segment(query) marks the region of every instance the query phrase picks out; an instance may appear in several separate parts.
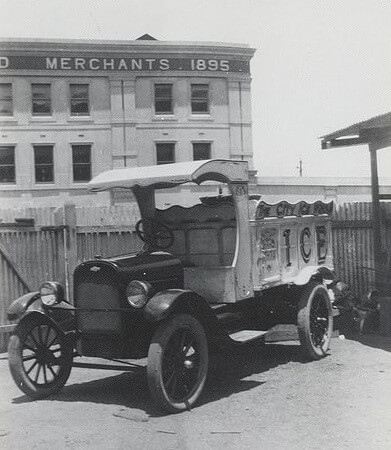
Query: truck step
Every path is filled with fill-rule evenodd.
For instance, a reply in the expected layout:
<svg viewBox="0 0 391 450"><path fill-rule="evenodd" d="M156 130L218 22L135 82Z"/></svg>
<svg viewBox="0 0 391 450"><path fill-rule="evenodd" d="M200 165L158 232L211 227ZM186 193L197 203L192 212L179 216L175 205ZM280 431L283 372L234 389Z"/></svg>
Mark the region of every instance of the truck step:
<svg viewBox="0 0 391 450"><path fill-rule="evenodd" d="M237 342L243 343L251 341L259 338L267 333L267 331L251 330L242 330L229 334L229 337L233 340Z"/></svg>

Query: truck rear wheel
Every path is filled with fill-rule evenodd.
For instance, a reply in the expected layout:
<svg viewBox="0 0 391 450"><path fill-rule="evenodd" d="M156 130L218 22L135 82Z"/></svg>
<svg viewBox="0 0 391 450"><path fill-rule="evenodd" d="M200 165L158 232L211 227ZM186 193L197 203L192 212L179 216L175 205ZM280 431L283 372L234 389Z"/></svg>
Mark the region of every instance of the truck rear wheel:
<svg viewBox="0 0 391 450"><path fill-rule="evenodd" d="M190 409L197 401L203 389L206 379L208 367L208 344L204 329L196 318L188 314L175 314L161 323L154 335L149 349L147 371L149 388L152 397L159 407L170 413L175 413Z"/></svg>
<svg viewBox="0 0 391 450"><path fill-rule="evenodd" d="M318 360L325 356L329 347L331 337L333 329L333 318L331 302L326 288L321 284L312 280L302 292L299 303L298 322L298 332L301 345L306 356L311 360Z"/></svg>

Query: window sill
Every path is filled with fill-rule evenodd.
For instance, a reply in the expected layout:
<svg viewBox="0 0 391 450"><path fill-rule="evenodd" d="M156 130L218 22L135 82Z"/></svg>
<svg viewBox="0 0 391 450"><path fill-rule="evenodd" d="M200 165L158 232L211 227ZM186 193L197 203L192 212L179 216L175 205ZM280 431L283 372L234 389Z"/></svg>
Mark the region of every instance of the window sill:
<svg viewBox="0 0 391 450"><path fill-rule="evenodd" d="M71 116L69 117L68 117L67 121L73 123L75 122L92 123L94 122L94 119L90 116Z"/></svg>
<svg viewBox="0 0 391 450"><path fill-rule="evenodd" d="M51 123L55 123L58 121L51 116L36 116L38 117L33 116L35 117L30 117L29 122L32 123L42 123L46 122Z"/></svg>
<svg viewBox="0 0 391 450"><path fill-rule="evenodd" d="M10 123L16 123L19 121L13 116L0 116L0 122L3 123L9 122Z"/></svg>
<svg viewBox="0 0 391 450"><path fill-rule="evenodd" d="M192 114L189 118L188 120L191 121L196 121L194 122L201 121L206 121L211 122L215 120L209 115L211 114L200 114L198 115Z"/></svg>
<svg viewBox="0 0 391 450"><path fill-rule="evenodd" d="M178 120L178 118L173 115L155 115L153 119L151 120L154 122L177 122Z"/></svg>

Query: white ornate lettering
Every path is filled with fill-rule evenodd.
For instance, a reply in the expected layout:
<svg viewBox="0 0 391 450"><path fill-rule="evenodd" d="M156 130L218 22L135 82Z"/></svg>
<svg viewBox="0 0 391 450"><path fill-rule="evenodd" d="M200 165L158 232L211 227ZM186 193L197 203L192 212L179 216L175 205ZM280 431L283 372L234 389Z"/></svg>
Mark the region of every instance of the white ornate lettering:
<svg viewBox="0 0 391 450"><path fill-rule="evenodd" d="M9 59L6 57L0 57L0 68L8 68L9 64Z"/></svg>
<svg viewBox="0 0 391 450"><path fill-rule="evenodd" d="M57 59L56 57L54 58L46 58L46 68L49 69L57 69Z"/></svg>
<svg viewBox="0 0 391 450"><path fill-rule="evenodd" d="M90 70L99 70L100 68L100 63L99 59L95 58L91 58L89 62L89 66Z"/></svg>
<svg viewBox="0 0 391 450"><path fill-rule="evenodd" d="M85 70L85 66L86 60L83 58L75 58L75 69L78 70Z"/></svg>
<svg viewBox="0 0 391 450"><path fill-rule="evenodd" d="M167 59L160 59L159 62L159 66L160 70L168 70L170 68L169 64L169 60Z"/></svg>
<svg viewBox="0 0 391 450"><path fill-rule="evenodd" d="M126 61L123 59L121 59L119 64L118 66L118 70L128 70L128 67Z"/></svg>
<svg viewBox="0 0 391 450"><path fill-rule="evenodd" d="M229 71L229 61L223 60L221 60L220 63L220 69L223 71Z"/></svg>
<svg viewBox="0 0 391 450"><path fill-rule="evenodd" d="M148 63L148 69L151 70L153 69L153 63L157 60L155 59L148 59L144 60Z"/></svg>
<svg viewBox="0 0 391 450"><path fill-rule="evenodd" d="M103 61L103 68L104 70L108 70L109 69L114 70L114 59L107 60L106 57Z"/></svg>
<svg viewBox="0 0 391 450"><path fill-rule="evenodd" d="M61 69L68 70L70 70L71 69L70 64L71 58L61 58Z"/></svg>
<svg viewBox="0 0 391 450"><path fill-rule="evenodd" d="M132 59L131 62L131 69L133 70L137 69L138 70L142 70L142 59Z"/></svg>

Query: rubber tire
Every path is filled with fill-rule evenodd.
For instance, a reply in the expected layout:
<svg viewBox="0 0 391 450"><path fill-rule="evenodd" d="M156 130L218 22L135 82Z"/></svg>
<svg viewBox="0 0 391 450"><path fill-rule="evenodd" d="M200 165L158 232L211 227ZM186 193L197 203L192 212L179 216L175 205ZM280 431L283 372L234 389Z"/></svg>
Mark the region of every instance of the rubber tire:
<svg viewBox="0 0 391 450"><path fill-rule="evenodd" d="M68 343L64 334L48 319L35 316L30 319L24 319L24 321L18 324L13 335L11 336L8 347L8 359L10 371L15 383L25 394L34 399L42 399L60 391L68 379L72 368L73 354L73 349ZM35 384L29 377L26 372L23 364L22 355L23 345L27 336L33 329L40 325L51 325L53 329L58 330L58 339L60 343L62 363L59 367L58 375L49 384L45 386Z"/></svg>
<svg viewBox="0 0 391 450"><path fill-rule="evenodd" d="M199 398L204 387L207 375L209 355L208 354L208 341L204 329L198 320L194 317L188 314L176 313L160 324L154 335L149 348L147 370L148 383L151 396L157 405L162 409L170 413L176 413L191 409ZM164 384L163 377L162 364L164 355L171 337L182 328L191 330L197 342L199 348L200 358L198 377L198 381L190 396L181 402L171 399L167 393Z"/></svg>
<svg viewBox="0 0 391 450"><path fill-rule="evenodd" d="M318 282L310 281L304 289L301 295L299 303L298 320L298 332L301 345L304 353L307 358L311 360L318 360L326 356L328 350L333 329L333 315L331 302L326 287ZM315 345L311 336L310 321L310 314L314 299L319 296L323 300L327 309L328 319L327 329L324 335L324 339L321 345Z"/></svg>

